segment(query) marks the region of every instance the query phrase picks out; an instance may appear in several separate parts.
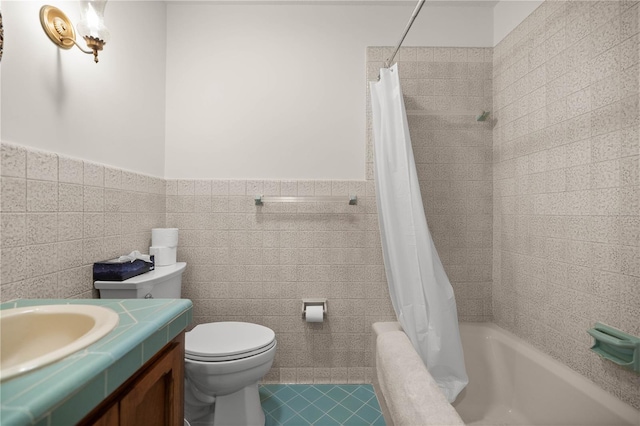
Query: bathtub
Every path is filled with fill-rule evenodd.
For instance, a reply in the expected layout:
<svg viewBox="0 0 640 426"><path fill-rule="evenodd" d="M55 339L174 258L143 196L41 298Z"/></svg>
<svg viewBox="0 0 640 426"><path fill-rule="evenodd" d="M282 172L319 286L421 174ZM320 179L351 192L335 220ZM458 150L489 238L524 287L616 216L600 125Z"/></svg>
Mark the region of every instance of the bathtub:
<svg viewBox="0 0 640 426"><path fill-rule="evenodd" d="M460 330L465 356L465 362L470 383L452 405L466 425L498 425L557 426L564 425L587 426L640 425L640 412L616 398L576 372L533 347L509 332L491 323L460 323ZM375 351L386 350L380 347L382 333L399 329L399 323L377 323L387 325L373 330L378 343ZM398 394L380 391L383 400L397 398ZM434 402L426 400L419 403L433 411ZM387 411L388 424L398 424ZM381 370L380 366L376 364L376 370ZM393 368L403 368L399 364ZM385 404L394 403L387 400Z"/></svg>
<svg viewBox="0 0 640 426"><path fill-rule="evenodd" d="M514 335L492 323L461 323L460 330L465 356L465 362L470 383L453 404L466 425L578 425L582 426L627 425L640 425L640 412L603 390L581 375L533 347Z"/></svg>

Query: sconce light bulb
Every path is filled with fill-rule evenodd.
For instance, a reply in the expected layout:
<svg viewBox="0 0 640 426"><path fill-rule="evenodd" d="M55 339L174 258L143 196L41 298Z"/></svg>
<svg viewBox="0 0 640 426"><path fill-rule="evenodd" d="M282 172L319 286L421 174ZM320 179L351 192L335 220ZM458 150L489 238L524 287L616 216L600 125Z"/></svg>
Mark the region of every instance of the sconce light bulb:
<svg viewBox="0 0 640 426"><path fill-rule="evenodd" d="M108 42L110 38L110 34L104 22L104 11L107 1L105 0L95 0L91 1L81 1L81 19L77 24L77 29L80 35L84 38L90 37L92 39L101 40L103 45Z"/></svg>

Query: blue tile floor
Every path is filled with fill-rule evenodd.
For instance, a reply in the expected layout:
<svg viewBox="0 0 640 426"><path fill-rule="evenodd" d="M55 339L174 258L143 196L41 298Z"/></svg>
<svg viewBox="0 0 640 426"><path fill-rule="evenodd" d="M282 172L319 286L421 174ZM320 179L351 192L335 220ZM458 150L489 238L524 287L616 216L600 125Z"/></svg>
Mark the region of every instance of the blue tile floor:
<svg viewBox="0 0 640 426"><path fill-rule="evenodd" d="M297 384L293 385L277 384L260 385L259 391L262 407L265 413L266 421L266 426L307 426L366 425L385 426L385 422L377 399L371 385L335 385L327 384L315 385Z"/></svg>

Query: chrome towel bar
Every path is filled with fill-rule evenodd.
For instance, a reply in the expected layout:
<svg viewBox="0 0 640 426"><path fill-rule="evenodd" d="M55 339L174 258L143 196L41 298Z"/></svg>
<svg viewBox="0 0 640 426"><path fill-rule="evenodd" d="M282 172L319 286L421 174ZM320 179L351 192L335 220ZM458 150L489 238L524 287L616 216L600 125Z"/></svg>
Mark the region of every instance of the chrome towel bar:
<svg viewBox="0 0 640 426"><path fill-rule="evenodd" d="M357 205L357 197L356 195L342 196L268 196L256 195L254 198L256 206L264 205L265 202L278 202L293 203L316 202L341 202L348 201L348 205Z"/></svg>

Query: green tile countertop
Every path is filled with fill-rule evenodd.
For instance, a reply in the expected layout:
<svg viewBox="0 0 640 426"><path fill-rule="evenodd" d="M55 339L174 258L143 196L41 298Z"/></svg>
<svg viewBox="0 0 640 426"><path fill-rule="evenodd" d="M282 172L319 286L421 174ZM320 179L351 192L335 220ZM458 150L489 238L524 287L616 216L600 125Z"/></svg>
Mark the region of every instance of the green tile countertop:
<svg viewBox="0 0 640 426"><path fill-rule="evenodd" d="M137 370L164 346L186 328L192 319L192 302L187 299L66 299L62 300L40 299L23 299L0 304L0 310L39 305L70 304L98 305L112 309L119 314L119 324L114 330L90 346L55 363L0 383L0 422L3 426L36 425L46 426L73 425L80 420L130 377Z"/></svg>

